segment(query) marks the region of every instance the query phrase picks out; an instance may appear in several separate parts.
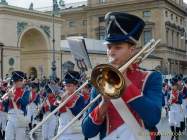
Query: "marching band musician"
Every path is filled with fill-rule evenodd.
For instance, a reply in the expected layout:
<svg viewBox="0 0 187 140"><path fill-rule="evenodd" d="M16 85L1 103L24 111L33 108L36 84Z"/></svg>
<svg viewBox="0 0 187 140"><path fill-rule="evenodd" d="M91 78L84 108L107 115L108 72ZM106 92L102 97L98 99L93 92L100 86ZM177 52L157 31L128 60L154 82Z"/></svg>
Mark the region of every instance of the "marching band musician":
<svg viewBox="0 0 187 140"><path fill-rule="evenodd" d="M39 87L38 95L39 97L39 103L37 107L37 112L35 118L33 118L34 120L34 122L38 122L42 121L44 114L44 110L43 105L45 100L47 99L45 89L45 84L42 83L42 85L40 82Z"/></svg>
<svg viewBox="0 0 187 140"><path fill-rule="evenodd" d="M4 140L5 135L5 131L7 120L7 107L6 109L3 105L3 102L1 98L6 92L7 90L7 85L8 85L7 81L3 81L1 82L0 93L0 139Z"/></svg>
<svg viewBox="0 0 187 140"><path fill-rule="evenodd" d="M179 92L182 92L183 88L183 75L181 74L177 74L176 77L178 80L177 84L178 82L178 88Z"/></svg>
<svg viewBox="0 0 187 140"><path fill-rule="evenodd" d="M6 120L7 121L6 113L1 99L0 100L0 140L2 139L3 140L5 136Z"/></svg>
<svg viewBox="0 0 187 140"><path fill-rule="evenodd" d="M8 108L8 120L6 128L5 136L5 140L24 140L27 138L25 137L26 131L26 125L23 126L21 121L25 121L24 120L18 121L20 118L24 118L24 116L26 113L26 107L28 103L29 98L29 94L28 92L24 92L23 87L23 81L26 77L24 72L20 71L14 71L13 70L11 79L13 82L13 86L7 94L7 96L3 98L3 104L5 108Z"/></svg>
<svg viewBox="0 0 187 140"><path fill-rule="evenodd" d="M8 86L8 82L6 81L2 81L1 86L1 93L5 93L7 90Z"/></svg>
<svg viewBox="0 0 187 140"><path fill-rule="evenodd" d="M124 120L120 113L123 109L123 105L127 104L130 111L142 129L146 128L149 132L153 132L157 131L156 125L160 120L161 116L162 98L162 78L160 73L155 71L143 71L139 68L137 64L132 64L127 70L123 72L123 75L126 83L126 87L123 94L121 98L123 102L122 101L120 105L121 109L114 107L113 103L109 98L104 96L89 109L82 122L82 130L84 134L87 138L95 137L96 135L100 133L100 139L109 140L123 140L127 138L130 140L136 140L132 132L126 124L126 120ZM113 66L117 68L123 64L134 54L136 45L144 28L145 24L143 20L136 16L127 13L117 12L111 12L105 15L106 27L105 43L107 47L107 54L109 61ZM98 90L93 88L91 94L91 100L98 95ZM149 136L148 133L149 139L155 140L155 135Z"/></svg>
<svg viewBox="0 0 187 140"><path fill-rule="evenodd" d="M39 87L38 83L31 82L33 83L30 84L31 90L29 98L29 104L27 110L27 115L30 121L29 126L30 131L35 124L36 126L36 123L34 119L36 117L37 113L37 107L40 102L40 98L38 92L37 94Z"/></svg>
<svg viewBox="0 0 187 140"><path fill-rule="evenodd" d="M81 93L83 96L85 103L86 106L89 102L90 97L91 87L92 87L91 84L86 85L84 88L81 89Z"/></svg>
<svg viewBox="0 0 187 140"><path fill-rule="evenodd" d="M167 117L167 102L165 100L165 93L164 89L165 87L163 83L162 90L162 94L163 92L162 99L162 111L161 116L163 119L166 115Z"/></svg>
<svg viewBox="0 0 187 140"><path fill-rule="evenodd" d="M187 77L185 77L184 79L183 77L184 87L182 92L183 96L183 102L185 103L183 103L185 118L185 127L187 124Z"/></svg>
<svg viewBox="0 0 187 140"><path fill-rule="evenodd" d="M182 96L179 92L178 87L178 81L177 77L173 77L171 80L172 88L172 90L170 94L169 102L170 106L169 115L169 122L172 133L173 134L171 140L173 140L175 136L176 138L176 140L180 139L179 138L180 124L181 119L180 115L182 110L181 103L182 105Z"/></svg>
<svg viewBox="0 0 187 140"><path fill-rule="evenodd" d="M185 128L185 108L186 104L185 101L185 97L183 95L184 84L183 81L183 76L181 73L178 78L179 92L181 94L182 98L182 106L181 104L182 109L181 116L180 131L183 132L184 132Z"/></svg>
<svg viewBox="0 0 187 140"><path fill-rule="evenodd" d="M59 122L58 133L60 133L60 130L65 126L83 109L85 105L83 96L76 94L67 102L65 106L60 109L59 112L60 117L59 118ZM78 87L79 79L80 81L80 76L79 72L75 71L68 71L65 75L63 83L64 85L64 90L65 90L64 94L62 98L62 102L69 96L73 93L75 92ZM78 121L74 123L74 125L67 129L59 138L59 140L80 140L84 139L84 137L81 132L81 124L78 119Z"/></svg>
<svg viewBox="0 0 187 140"><path fill-rule="evenodd" d="M167 103L168 102L168 98L170 91L170 87L168 83L169 82L168 79L165 79L163 85L163 89L164 99L165 103ZM166 104L165 104L166 114L168 111L167 104Z"/></svg>
<svg viewBox="0 0 187 140"><path fill-rule="evenodd" d="M42 118L44 118L57 107L55 106L56 98L56 97L49 85L46 85L45 88L45 92L43 96L44 96L44 101L42 102L44 102L42 107L44 115L44 117ZM53 115L43 124L42 129L42 140L50 140L54 137L55 133L55 129L57 125L57 120L56 115Z"/></svg>
<svg viewBox="0 0 187 140"><path fill-rule="evenodd" d="M182 100L182 104L181 105L182 109L179 115L180 119L180 130L182 133L185 129L185 116L184 109L185 103L183 97ZM184 89L183 80L183 75L182 74L178 74L175 76L178 81L177 80L178 89L180 96L184 97L183 96L183 87Z"/></svg>

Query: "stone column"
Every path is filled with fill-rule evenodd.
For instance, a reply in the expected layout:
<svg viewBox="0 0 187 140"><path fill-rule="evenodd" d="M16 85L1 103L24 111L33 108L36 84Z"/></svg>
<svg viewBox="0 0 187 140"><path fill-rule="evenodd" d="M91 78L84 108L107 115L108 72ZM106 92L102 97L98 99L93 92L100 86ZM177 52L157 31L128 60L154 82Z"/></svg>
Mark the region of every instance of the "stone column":
<svg viewBox="0 0 187 140"><path fill-rule="evenodd" d="M177 73L180 73L180 61L177 61Z"/></svg>
<svg viewBox="0 0 187 140"><path fill-rule="evenodd" d="M162 62L161 68L164 74L169 74L169 62L167 58L164 58Z"/></svg>

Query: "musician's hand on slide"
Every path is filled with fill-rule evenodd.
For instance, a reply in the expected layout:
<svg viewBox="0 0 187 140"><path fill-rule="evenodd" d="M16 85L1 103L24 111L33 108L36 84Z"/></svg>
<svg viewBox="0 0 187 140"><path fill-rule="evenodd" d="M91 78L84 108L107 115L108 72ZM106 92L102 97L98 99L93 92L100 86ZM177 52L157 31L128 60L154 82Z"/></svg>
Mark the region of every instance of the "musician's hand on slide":
<svg viewBox="0 0 187 140"><path fill-rule="evenodd" d="M65 95L61 96L61 102L65 101L68 97L68 95Z"/></svg>
<svg viewBox="0 0 187 140"><path fill-rule="evenodd" d="M12 91L12 99L16 98L15 97L15 94L16 90L14 87L11 91Z"/></svg>
<svg viewBox="0 0 187 140"><path fill-rule="evenodd" d="M102 100L100 104L99 105L99 116L100 120L104 121L105 117L107 113L108 107L110 103L110 98L106 96L102 96Z"/></svg>
<svg viewBox="0 0 187 140"><path fill-rule="evenodd" d="M110 98L106 96L102 96L102 102L103 104L107 104L110 103Z"/></svg>

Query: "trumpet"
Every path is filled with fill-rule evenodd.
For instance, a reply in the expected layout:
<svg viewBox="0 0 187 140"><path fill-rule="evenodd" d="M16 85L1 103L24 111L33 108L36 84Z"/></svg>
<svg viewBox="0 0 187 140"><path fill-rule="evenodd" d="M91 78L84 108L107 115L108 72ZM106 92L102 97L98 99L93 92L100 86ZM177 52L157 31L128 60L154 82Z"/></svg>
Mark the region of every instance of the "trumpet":
<svg viewBox="0 0 187 140"><path fill-rule="evenodd" d="M92 83L94 87L98 90L100 94L95 98L71 121L52 139L55 140L68 128L82 115L85 111L103 95L103 96L107 96L111 98L112 99L116 99L122 96L125 86L125 81L123 77L122 72L126 69L134 62L143 54L143 58L142 56L141 59L145 59L145 55L146 57L149 55L146 55L148 52L153 50L160 41L160 40L154 41L156 40L152 39L146 45L142 47L142 49L131 58L128 62L123 65L118 69L108 64L101 64L95 67L92 72L91 75L91 79L82 84L72 95L65 99L65 101L61 103L58 107L45 118L32 130L31 129L30 136L32 140L32 135L35 130L37 129L54 114L69 101L69 99L76 94L84 87L89 83Z"/></svg>

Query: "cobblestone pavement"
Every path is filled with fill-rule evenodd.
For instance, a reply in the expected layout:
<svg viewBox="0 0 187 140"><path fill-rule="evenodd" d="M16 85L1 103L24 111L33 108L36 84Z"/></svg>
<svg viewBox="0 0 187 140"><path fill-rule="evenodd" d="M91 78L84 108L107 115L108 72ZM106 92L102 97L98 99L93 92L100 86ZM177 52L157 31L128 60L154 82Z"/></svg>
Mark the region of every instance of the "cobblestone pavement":
<svg viewBox="0 0 187 140"><path fill-rule="evenodd" d="M161 140L171 140L171 133L168 121L168 118L162 118L158 125L157 126L159 130L159 131L162 135ZM179 139L180 140L187 140L187 131L183 132L185 133L182 133Z"/></svg>

